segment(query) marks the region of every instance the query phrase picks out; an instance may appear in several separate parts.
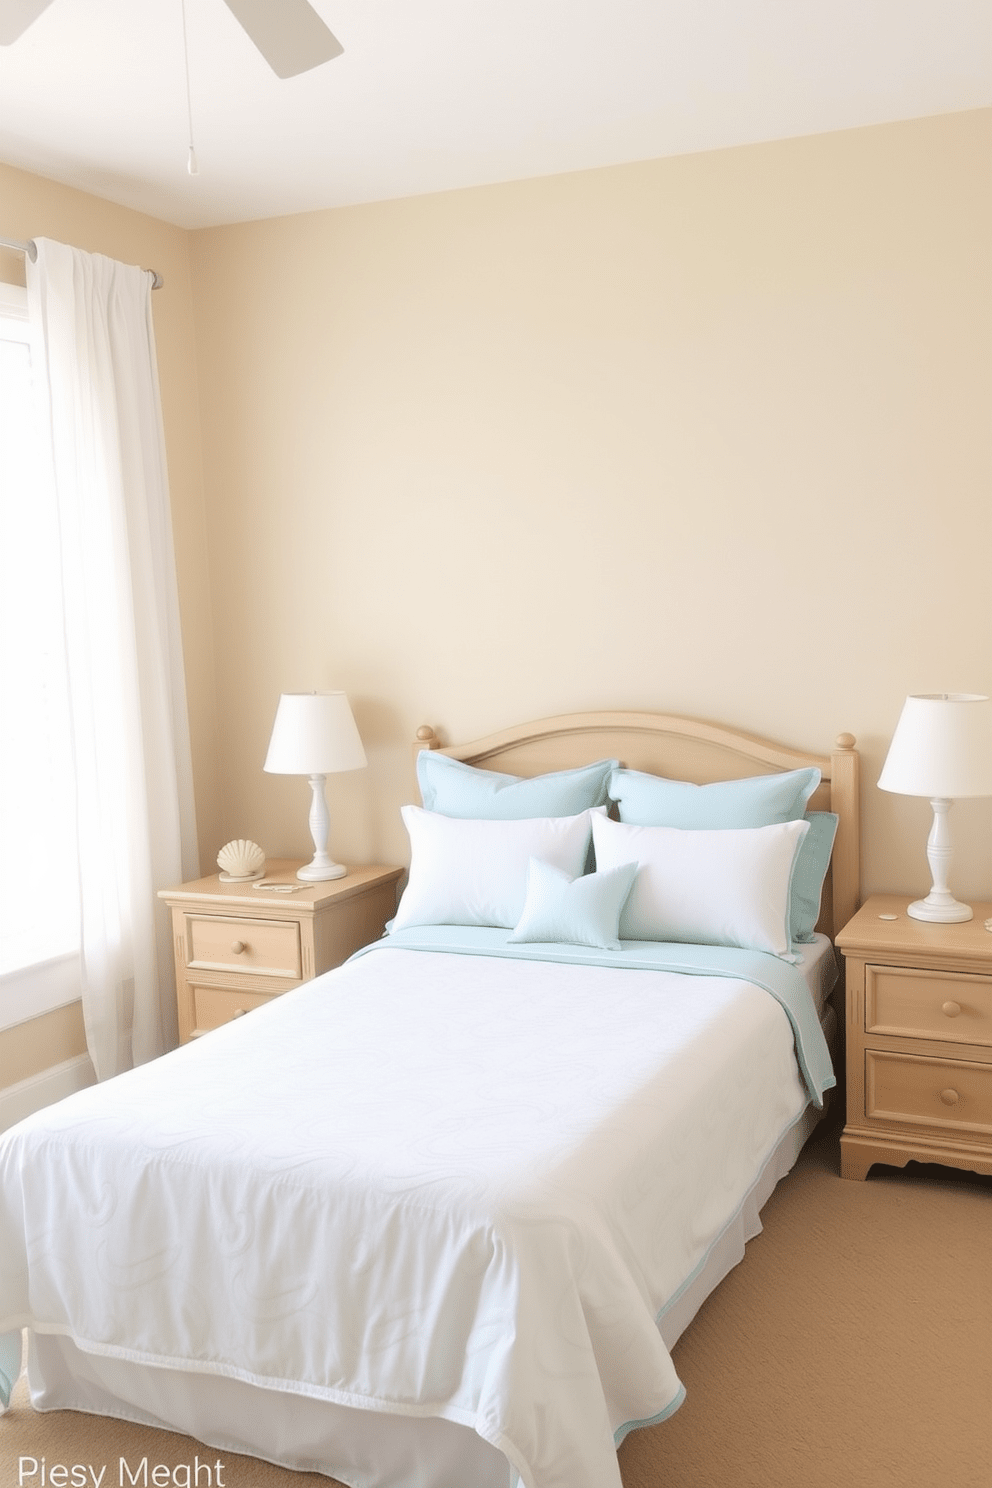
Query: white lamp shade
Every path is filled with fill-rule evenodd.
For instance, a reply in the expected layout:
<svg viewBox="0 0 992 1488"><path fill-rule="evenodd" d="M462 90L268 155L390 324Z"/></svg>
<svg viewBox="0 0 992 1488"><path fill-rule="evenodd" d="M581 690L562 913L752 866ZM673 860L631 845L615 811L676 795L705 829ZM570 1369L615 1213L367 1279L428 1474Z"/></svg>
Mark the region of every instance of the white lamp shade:
<svg viewBox="0 0 992 1488"><path fill-rule="evenodd" d="M264 766L265 772L304 775L320 775L363 768L368 762L345 692L283 694L280 699Z"/></svg>
<svg viewBox="0 0 992 1488"><path fill-rule="evenodd" d="M954 799L992 795L992 702L987 696L968 694L913 695L906 698L878 784L881 789L896 793L934 798Z"/></svg>

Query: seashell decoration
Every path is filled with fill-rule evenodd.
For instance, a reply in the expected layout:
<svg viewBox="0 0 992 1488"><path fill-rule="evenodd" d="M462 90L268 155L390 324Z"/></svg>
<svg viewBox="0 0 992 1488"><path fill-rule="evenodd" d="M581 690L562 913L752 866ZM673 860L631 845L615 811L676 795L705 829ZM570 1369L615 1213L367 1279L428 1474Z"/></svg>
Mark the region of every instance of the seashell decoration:
<svg viewBox="0 0 992 1488"><path fill-rule="evenodd" d="M261 878L265 868L265 853L259 845L249 840L235 840L225 845L218 854L217 862L221 870L219 877L223 881L249 881Z"/></svg>

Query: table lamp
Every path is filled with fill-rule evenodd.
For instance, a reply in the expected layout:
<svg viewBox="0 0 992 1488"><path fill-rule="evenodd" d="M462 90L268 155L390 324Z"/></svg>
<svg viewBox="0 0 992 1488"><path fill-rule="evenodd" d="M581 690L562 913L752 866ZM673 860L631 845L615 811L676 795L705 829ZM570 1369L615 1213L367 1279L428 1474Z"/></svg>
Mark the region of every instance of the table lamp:
<svg viewBox="0 0 992 1488"><path fill-rule="evenodd" d="M907 696L878 784L885 791L929 797L935 815L926 850L934 883L927 897L909 904L908 915L920 920L940 922L969 921L973 916L972 909L954 898L948 886L951 851L951 837L948 814L954 798L992 796L992 704L987 696L958 693Z"/></svg>
<svg viewBox="0 0 992 1488"><path fill-rule="evenodd" d="M312 794L309 825L315 848L313 860L298 870L297 877L302 880L316 882L339 878L346 874L347 868L328 857L329 816L325 795L326 774L363 768L368 762L345 692L281 694L264 767L265 772L308 775Z"/></svg>

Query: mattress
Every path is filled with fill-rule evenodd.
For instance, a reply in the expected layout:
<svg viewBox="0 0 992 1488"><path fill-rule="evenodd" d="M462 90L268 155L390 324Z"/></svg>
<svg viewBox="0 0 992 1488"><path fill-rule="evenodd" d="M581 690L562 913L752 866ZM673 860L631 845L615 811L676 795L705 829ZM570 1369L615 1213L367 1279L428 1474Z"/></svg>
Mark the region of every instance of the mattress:
<svg viewBox="0 0 992 1488"><path fill-rule="evenodd" d="M614 1448L627 1429L675 1410L683 1395L668 1350L706 1279L734 1264L769 1189L791 1162L812 1116L786 1013L766 992L740 979L391 950L374 952L186 1048L28 1119L6 1141L0 1242L12 1262L0 1292L0 1329L32 1327L31 1396L40 1409L69 1405L182 1429L213 1445L383 1488L509 1488L599 1488L620 1483ZM825 950L809 947L802 970L821 987L827 978Z"/></svg>
<svg viewBox="0 0 992 1488"><path fill-rule="evenodd" d="M818 1017L822 1018L826 1010L829 997L838 980L838 971L835 951L829 937L817 932L810 943L796 946L797 968L809 991Z"/></svg>

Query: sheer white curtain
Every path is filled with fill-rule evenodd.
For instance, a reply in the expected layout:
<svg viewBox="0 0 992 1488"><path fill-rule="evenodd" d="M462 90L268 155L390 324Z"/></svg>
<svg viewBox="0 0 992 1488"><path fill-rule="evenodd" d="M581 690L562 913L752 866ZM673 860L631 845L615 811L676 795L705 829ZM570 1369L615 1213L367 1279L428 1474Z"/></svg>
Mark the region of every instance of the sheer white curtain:
<svg viewBox="0 0 992 1488"><path fill-rule="evenodd" d="M168 916L155 891L197 874L197 861L189 741L169 501L148 272L40 238L36 262L27 266L30 317L41 334L40 380L56 488L71 733L81 914L82 1000L88 1047L99 1080L159 1055L175 1041L175 998Z"/></svg>

